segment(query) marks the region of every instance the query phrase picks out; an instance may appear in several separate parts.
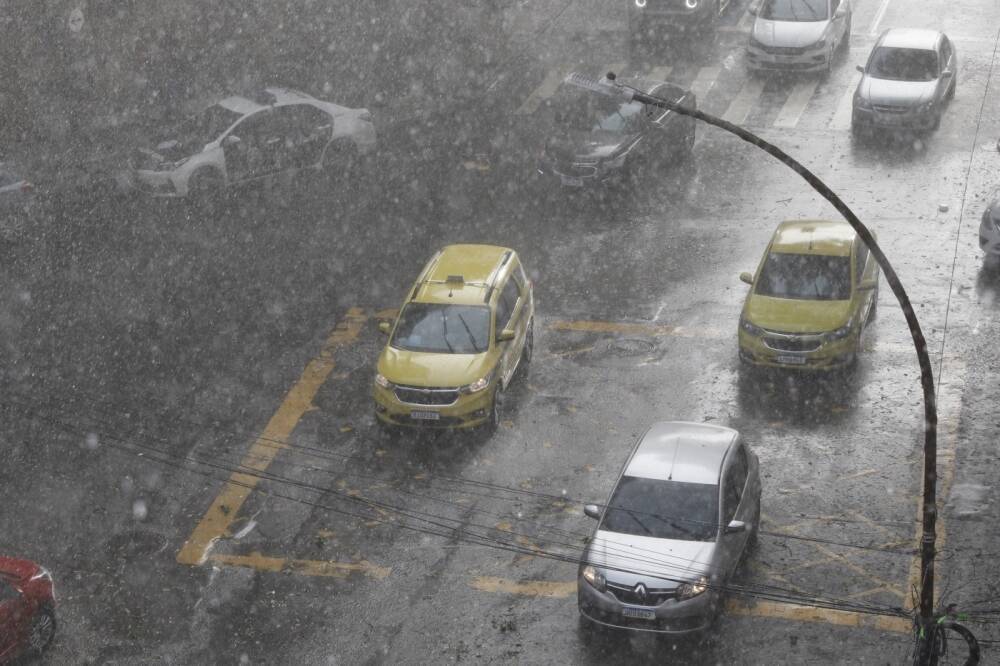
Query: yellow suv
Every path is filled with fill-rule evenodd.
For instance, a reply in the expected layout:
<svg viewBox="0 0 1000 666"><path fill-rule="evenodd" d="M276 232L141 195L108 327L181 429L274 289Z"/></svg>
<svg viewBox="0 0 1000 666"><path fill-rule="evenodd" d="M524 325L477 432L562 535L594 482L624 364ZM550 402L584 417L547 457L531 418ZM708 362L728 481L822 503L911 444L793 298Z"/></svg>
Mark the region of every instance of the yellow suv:
<svg viewBox="0 0 1000 666"><path fill-rule="evenodd" d="M383 322L379 328L391 337L378 359L373 391L376 417L386 426L420 426L436 428L469 428L484 424L495 430L500 421L502 394L520 365L530 363L533 347L533 292L516 252L508 248L486 245L450 245L437 252L423 269L393 323Z"/></svg>
<svg viewBox="0 0 1000 666"><path fill-rule="evenodd" d="M780 223L755 274L743 273L739 279L752 285L741 314L738 335L740 360L755 366L819 369L836 369L852 365L860 349L862 332L876 311L879 268L865 245L847 222L815 220L792 220Z"/></svg>

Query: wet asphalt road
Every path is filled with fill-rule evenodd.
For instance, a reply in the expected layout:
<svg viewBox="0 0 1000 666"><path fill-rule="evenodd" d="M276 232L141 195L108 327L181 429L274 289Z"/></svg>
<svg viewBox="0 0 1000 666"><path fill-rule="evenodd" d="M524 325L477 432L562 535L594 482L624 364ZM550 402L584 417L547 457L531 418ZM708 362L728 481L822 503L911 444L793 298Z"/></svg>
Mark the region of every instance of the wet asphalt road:
<svg viewBox="0 0 1000 666"><path fill-rule="evenodd" d="M737 275L755 266L777 221L799 217L832 217L835 212L781 166L715 129L700 130L694 162L641 173L633 187L589 197L548 187L532 178L531 97L551 72L567 67L645 72L670 65L672 79L696 87L704 109L745 123L810 165L873 228L913 299L932 350L939 385L942 507L940 585L945 598L965 605L995 597L997 380L1000 275L983 267L976 240L979 216L998 173L997 136L998 76L991 70L998 10L987 3L967 3L961 15L940 1L913 12L898 1L857 0L852 46L826 81L765 79L756 95L742 64L745 4L734 7L717 39L683 58L679 48L628 53L621 12L596 2L519 4L506 10L518 72L492 79L457 105L433 104L427 116L392 101L378 109L381 151L363 173L244 193L212 217L186 206L137 200L60 203L44 219L35 238L7 250L3 264L4 460L0 468L0 551L39 560L54 571L62 624L49 663L616 663L672 660L678 663L900 663L909 653L905 622L734 598L716 630L702 643L591 634L577 627L574 564L537 557L533 550L577 555L593 524L582 515L581 501L603 501L636 437L655 419L707 421L737 427L760 457L764 478L762 544L740 582L890 608L910 605L920 477L921 407L916 362L903 321L883 282L878 316L855 374L833 377L740 374L735 325L746 290ZM381 339L377 330L435 248L450 242L488 242L517 248L536 285L536 359L508 396L504 425L495 436L434 436L385 441L372 420L369 387ZM960 57L959 90L937 133L921 142L854 143L836 113L880 27L941 27L953 37ZM225 483L239 464L266 469L267 479ZM468 543L470 533L526 551L518 553ZM795 90L808 103L797 109L785 104Z"/></svg>

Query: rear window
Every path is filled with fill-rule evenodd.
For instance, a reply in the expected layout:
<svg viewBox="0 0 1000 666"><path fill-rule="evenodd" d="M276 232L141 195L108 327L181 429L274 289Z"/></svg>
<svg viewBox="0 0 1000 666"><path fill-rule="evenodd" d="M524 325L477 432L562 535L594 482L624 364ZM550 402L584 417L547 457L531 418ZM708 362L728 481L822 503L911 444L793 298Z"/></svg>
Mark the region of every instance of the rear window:
<svg viewBox="0 0 1000 666"><path fill-rule="evenodd" d="M758 280L755 292L760 295L777 298L811 300L849 300L851 291L850 257L811 255L772 252L768 255Z"/></svg>
<svg viewBox="0 0 1000 666"><path fill-rule="evenodd" d="M938 58L935 51L923 49L914 49L887 47L879 47L873 53L868 66L868 73L873 77L883 79L906 81L930 81L936 79L938 75Z"/></svg>
<svg viewBox="0 0 1000 666"><path fill-rule="evenodd" d="M717 533L718 521L718 485L687 483L664 480L625 476L621 480L610 500L599 529L618 533L667 539L695 541L714 541Z"/></svg>
<svg viewBox="0 0 1000 666"><path fill-rule="evenodd" d="M827 20L829 16L829 0L766 0L759 12L759 16L763 19L776 21L799 22L810 22Z"/></svg>

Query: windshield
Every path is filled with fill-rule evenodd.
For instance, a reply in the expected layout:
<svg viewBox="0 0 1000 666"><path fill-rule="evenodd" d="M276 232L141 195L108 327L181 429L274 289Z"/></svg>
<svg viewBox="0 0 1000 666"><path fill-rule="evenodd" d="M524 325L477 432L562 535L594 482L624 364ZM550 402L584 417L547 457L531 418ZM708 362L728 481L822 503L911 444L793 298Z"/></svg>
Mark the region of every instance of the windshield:
<svg viewBox="0 0 1000 666"><path fill-rule="evenodd" d="M873 77L883 79L906 81L930 81L936 79L938 75L938 64L936 52L924 49L915 49L880 47L873 52L866 72Z"/></svg>
<svg viewBox="0 0 1000 666"><path fill-rule="evenodd" d="M624 476L609 501L600 529L612 532L657 538L694 541L714 541L717 533L718 519L718 485L689 483Z"/></svg>
<svg viewBox="0 0 1000 666"><path fill-rule="evenodd" d="M442 353L469 354L486 352L489 346L490 310L485 306L449 305L443 304L408 303L401 312L391 344L395 348L411 351Z"/></svg>
<svg viewBox="0 0 1000 666"><path fill-rule="evenodd" d="M764 19L778 21L785 21L802 22L827 20L829 16L829 0L767 0L760 11L759 16Z"/></svg>
<svg viewBox="0 0 1000 666"><path fill-rule="evenodd" d="M186 120L179 129L180 136L175 137L186 146L194 148L199 148L219 138L222 133L236 122L242 116L235 112L219 105L213 105L198 115Z"/></svg>
<svg viewBox="0 0 1000 666"><path fill-rule="evenodd" d="M620 103L609 97L585 92L569 86L563 86L552 99L550 108L551 119L558 129L582 132L603 131L617 133L634 130L634 124L643 108L643 104L636 102Z"/></svg>
<svg viewBox="0 0 1000 666"><path fill-rule="evenodd" d="M851 297L850 257L819 255L810 255L772 252L768 256L757 283L756 294L778 298L812 300L846 300Z"/></svg>

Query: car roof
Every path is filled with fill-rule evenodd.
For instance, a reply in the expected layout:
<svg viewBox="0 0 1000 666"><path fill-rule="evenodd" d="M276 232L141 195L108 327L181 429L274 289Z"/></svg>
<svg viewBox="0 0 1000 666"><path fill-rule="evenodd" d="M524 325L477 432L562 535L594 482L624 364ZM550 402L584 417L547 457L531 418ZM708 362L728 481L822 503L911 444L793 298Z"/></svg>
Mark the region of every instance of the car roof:
<svg viewBox="0 0 1000 666"><path fill-rule="evenodd" d="M693 483L718 485L721 467L727 452L738 435L736 430L718 425L684 422L659 422L653 424L637 446L624 472L625 476Z"/></svg>
<svg viewBox="0 0 1000 666"><path fill-rule="evenodd" d="M249 96L233 95L222 100L217 104L242 115L248 115L272 106L278 106L319 102L315 98L307 94L293 89L281 87L266 87Z"/></svg>
<svg viewBox="0 0 1000 666"><path fill-rule="evenodd" d="M856 236L854 229L846 221L808 220L787 220L779 224L774 234L770 248L770 252L835 256L849 256Z"/></svg>
<svg viewBox="0 0 1000 666"><path fill-rule="evenodd" d="M926 29L900 28L893 28L885 31L880 38L877 45L886 47L934 50L942 33L938 31Z"/></svg>
<svg viewBox="0 0 1000 666"><path fill-rule="evenodd" d="M428 264L412 300L427 303L443 303L473 305L484 305L489 301L488 297L501 267L515 253L511 249L499 246L475 244L457 244L444 247ZM461 280L451 279L459 276Z"/></svg>

